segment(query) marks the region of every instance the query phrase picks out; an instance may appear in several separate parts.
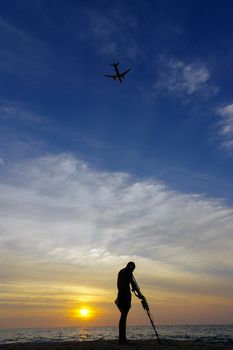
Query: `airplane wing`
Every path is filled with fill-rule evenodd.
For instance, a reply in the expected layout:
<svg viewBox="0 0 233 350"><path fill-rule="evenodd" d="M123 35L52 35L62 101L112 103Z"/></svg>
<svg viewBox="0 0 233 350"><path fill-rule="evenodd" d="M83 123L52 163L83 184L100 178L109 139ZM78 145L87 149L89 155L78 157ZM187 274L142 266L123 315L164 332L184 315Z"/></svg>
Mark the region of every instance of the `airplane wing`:
<svg viewBox="0 0 233 350"><path fill-rule="evenodd" d="M106 75L104 76L109 77L115 79L116 76L114 75Z"/></svg>
<svg viewBox="0 0 233 350"><path fill-rule="evenodd" d="M131 69L132 68L129 69L119 75L122 77L124 77L124 75L128 73Z"/></svg>

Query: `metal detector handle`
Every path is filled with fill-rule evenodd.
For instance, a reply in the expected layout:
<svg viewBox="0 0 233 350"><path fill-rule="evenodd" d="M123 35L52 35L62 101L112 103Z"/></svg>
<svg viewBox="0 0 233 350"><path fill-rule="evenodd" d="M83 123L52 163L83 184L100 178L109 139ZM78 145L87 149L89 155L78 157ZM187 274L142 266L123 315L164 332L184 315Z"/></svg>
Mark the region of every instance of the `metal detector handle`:
<svg viewBox="0 0 233 350"><path fill-rule="evenodd" d="M143 296L138 285L136 280L134 276L132 274L132 279L136 288L132 290L134 292L135 296L139 298L140 299L144 298L143 297Z"/></svg>
<svg viewBox="0 0 233 350"><path fill-rule="evenodd" d="M147 301L145 297L143 296L142 295L141 303L143 307L146 311L149 311L149 306Z"/></svg>
<svg viewBox="0 0 233 350"><path fill-rule="evenodd" d="M133 292L137 298L138 298L142 300L144 297L141 293L139 294L134 290Z"/></svg>

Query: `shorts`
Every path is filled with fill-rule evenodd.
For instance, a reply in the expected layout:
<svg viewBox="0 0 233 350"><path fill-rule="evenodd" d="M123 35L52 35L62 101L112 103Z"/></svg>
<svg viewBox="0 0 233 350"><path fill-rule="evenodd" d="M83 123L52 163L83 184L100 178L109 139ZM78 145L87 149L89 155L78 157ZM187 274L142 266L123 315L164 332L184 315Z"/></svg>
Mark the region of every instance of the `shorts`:
<svg viewBox="0 0 233 350"><path fill-rule="evenodd" d="M123 292L119 292L118 294L117 301L116 303L119 309L130 309L131 307L131 293Z"/></svg>

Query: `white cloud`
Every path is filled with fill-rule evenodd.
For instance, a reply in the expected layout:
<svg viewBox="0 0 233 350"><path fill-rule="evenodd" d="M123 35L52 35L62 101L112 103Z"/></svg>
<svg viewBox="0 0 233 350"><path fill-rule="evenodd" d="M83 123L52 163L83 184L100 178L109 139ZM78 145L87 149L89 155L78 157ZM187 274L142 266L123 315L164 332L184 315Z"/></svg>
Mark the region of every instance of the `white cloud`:
<svg viewBox="0 0 233 350"><path fill-rule="evenodd" d="M137 28L138 25L135 17L127 13L127 16L122 8L120 12L117 8L112 8L108 13L104 14L101 12L96 10L92 10L86 11L87 22L88 26L87 27L90 35L93 39L98 48L98 51L102 54L108 56L117 56L122 55L123 51L129 58L134 59L140 56L140 52L139 47L135 39L134 32Z"/></svg>
<svg viewBox="0 0 233 350"><path fill-rule="evenodd" d="M7 120L18 120L23 122L38 123L43 122L44 118L24 108L20 103L8 101L9 102L4 102L0 103L0 119Z"/></svg>
<svg viewBox="0 0 233 350"><path fill-rule="evenodd" d="M8 22L4 21L1 17L0 19L0 27L6 31L14 35L20 39L27 40L31 40L31 37L27 34L23 32L22 31L22 30L14 26Z"/></svg>
<svg viewBox="0 0 233 350"><path fill-rule="evenodd" d="M189 96L197 94L206 97L217 93L219 88L209 85L210 73L205 63L199 62L187 63L177 60L173 59L167 60L163 59L158 76L158 81L153 87L158 91L165 91L172 95L181 95L181 96L185 94Z"/></svg>
<svg viewBox="0 0 233 350"><path fill-rule="evenodd" d="M224 149L228 152L232 153L233 149L233 104L231 104L225 106L218 109L217 108L217 113L221 118L221 119L218 123L219 137L220 135L221 140L221 144Z"/></svg>
<svg viewBox="0 0 233 350"><path fill-rule="evenodd" d="M114 21L111 17L108 17L99 12L93 11L93 10L88 12L88 16L90 28L93 35L96 39L103 39L111 37L117 30L117 27Z"/></svg>
<svg viewBox="0 0 233 350"><path fill-rule="evenodd" d="M12 256L16 259L69 264L80 266L112 265L121 257L133 257L137 259L148 259L155 264L167 264L183 271L200 272L220 275L229 274L232 270L232 246L233 210L219 201L193 194L188 195L171 191L163 184L154 179L140 180L124 173L101 172L90 168L84 163L68 155L51 156L25 161L10 168L7 177L1 181L0 188L1 193L0 206L1 216L0 236L1 256Z"/></svg>
<svg viewBox="0 0 233 350"><path fill-rule="evenodd" d="M190 64L188 65L183 65L182 70L183 78L183 82L184 88L186 88L188 93L191 94L198 90L209 78L209 74L208 70L206 66L202 64Z"/></svg>

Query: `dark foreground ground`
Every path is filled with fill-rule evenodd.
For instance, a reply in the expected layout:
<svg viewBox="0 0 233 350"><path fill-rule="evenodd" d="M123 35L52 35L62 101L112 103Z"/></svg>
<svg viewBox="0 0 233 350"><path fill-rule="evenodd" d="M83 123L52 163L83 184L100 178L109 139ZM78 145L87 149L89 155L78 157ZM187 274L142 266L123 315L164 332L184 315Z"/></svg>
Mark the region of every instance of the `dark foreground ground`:
<svg viewBox="0 0 233 350"><path fill-rule="evenodd" d="M208 343L179 341L162 341L162 345L159 345L157 341L153 340L137 341L133 341L125 345L121 345L116 342L118 341L111 341L99 340L97 341L69 342L49 343L20 343L8 344L0 345L0 350L66 350L122 350L160 350L158 349L165 350L204 350L233 350L233 344Z"/></svg>

